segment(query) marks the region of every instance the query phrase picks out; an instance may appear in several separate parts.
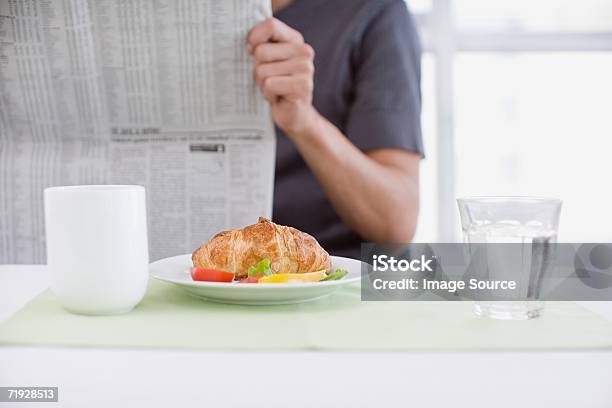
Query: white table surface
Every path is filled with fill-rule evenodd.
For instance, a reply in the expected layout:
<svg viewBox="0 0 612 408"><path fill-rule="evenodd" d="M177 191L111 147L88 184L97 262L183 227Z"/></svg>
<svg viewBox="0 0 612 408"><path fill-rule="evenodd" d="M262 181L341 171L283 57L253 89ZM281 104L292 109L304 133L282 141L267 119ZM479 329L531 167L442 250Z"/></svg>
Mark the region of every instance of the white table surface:
<svg viewBox="0 0 612 408"><path fill-rule="evenodd" d="M552 407L612 408L612 352L483 352L351 353L302 351L296 352L220 352L41 347L0 347L0 386L59 386L60 403L19 403L17 407L194 407L287 407L451 407L489 408ZM9 317L48 286L48 274L45 266L22 266L0 265L0 321ZM599 302L584 305L612 320L612 304ZM0 402L0 407L11 406Z"/></svg>

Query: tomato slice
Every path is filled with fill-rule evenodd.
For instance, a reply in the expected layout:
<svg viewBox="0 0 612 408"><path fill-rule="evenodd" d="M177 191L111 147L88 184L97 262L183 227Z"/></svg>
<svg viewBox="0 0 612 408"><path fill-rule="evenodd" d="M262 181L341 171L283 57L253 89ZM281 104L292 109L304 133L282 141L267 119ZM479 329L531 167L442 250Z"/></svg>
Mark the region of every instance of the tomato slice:
<svg viewBox="0 0 612 408"><path fill-rule="evenodd" d="M219 270L193 267L190 271L191 272L191 276L194 281L199 281L222 282L232 282L236 274L230 272Z"/></svg>
<svg viewBox="0 0 612 408"><path fill-rule="evenodd" d="M264 275L257 275L255 276L244 278L238 281L238 283L258 283L258 280Z"/></svg>

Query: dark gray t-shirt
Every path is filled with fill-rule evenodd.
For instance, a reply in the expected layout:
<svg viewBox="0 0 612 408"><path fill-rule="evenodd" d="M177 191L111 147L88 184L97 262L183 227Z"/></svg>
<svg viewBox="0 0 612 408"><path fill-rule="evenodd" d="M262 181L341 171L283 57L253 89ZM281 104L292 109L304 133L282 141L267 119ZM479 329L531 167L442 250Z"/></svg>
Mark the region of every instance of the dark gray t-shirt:
<svg viewBox="0 0 612 408"><path fill-rule="evenodd" d="M331 122L354 144L363 151L381 148L400 148L423 154L420 123L421 98L420 91L420 47L415 27L403 0L295 0L274 16L302 33L305 39L315 50L314 107ZM275 222L295 227L312 235L332 254L358 258L362 239L343 222L330 203L318 182L288 137L277 127L277 154L273 218Z"/></svg>

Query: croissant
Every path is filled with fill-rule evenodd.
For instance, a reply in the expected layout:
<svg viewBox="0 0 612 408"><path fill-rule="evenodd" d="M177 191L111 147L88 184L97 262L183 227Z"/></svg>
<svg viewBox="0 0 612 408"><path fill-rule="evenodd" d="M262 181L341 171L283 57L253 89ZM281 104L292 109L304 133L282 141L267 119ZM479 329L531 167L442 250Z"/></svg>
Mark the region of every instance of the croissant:
<svg viewBox="0 0 612 408"><path fill-rule="evenodd" d="M260 217L257 223L243 228L230 231L223 231L217 234L192 253L193 266L202 268L222 270L235 273L238 278L246 276L249 266L253 266L263 259L270 258L270 268L273 273L304 273L324 270L328 273L331 268L330 256L313 237L294 228L276 224L265 218Z"/></svg>

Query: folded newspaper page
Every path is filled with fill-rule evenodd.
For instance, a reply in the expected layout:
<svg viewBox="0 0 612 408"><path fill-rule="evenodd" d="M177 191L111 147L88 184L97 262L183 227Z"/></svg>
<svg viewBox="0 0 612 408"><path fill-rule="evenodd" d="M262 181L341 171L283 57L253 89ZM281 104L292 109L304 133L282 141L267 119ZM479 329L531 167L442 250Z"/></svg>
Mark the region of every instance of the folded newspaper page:
<svg viewBox="0 0 612 408"><path fill-rule="evenodd" d="M139 184L147 188L151 260L189 252L217 231L255 222L258 216L271 216L275 154L275 136L268 109L253 80L251 59L246 50L246 35L253 25L271 15L270 0L78 0L13 0L0 2L0 263L45 263L43 206L43 189L50 186L88 184Z"/></svg>

